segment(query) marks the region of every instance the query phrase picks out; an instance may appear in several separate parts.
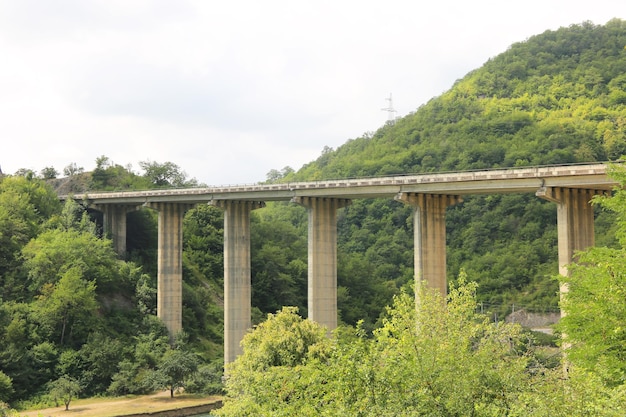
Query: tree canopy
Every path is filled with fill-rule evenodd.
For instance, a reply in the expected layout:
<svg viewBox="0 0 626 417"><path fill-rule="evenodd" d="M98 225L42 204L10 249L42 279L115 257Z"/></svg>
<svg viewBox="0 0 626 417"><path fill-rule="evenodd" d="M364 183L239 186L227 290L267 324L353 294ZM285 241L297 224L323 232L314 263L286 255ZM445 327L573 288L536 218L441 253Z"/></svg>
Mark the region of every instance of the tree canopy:
<svg viewBox="0 0 626 417"><path fill-rule="evenodd" d="M529 333L524 332L518 324L494 322L479 312L475 295L476 283L466 282L463 273L458 285L452 287L446 303L438 292L421 285L419 292L420 303L416 306L413 292L404 292L396 296L392 305L387 309L381 325L370 338L360 325L355 330L339 329L331 340L324 337L324 329L312 322L298 317L294 309L283 309L246 336L242 345L245 352L228 367L226 383L227 399L223 408L215 412L221 416L331 416L340 415L363 416L556 416L579 415L616 416L624 412L625 391L604 386L595 375L573 369L570 379L564 380L561 368L547 365Z"/></svg>

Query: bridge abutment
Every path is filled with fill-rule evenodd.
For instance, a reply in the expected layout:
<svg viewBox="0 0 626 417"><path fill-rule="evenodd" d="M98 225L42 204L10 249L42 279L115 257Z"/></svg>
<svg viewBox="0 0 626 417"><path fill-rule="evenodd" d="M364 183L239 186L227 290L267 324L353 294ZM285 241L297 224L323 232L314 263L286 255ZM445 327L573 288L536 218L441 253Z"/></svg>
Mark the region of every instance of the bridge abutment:
<svg viewBox="0 0 626 417"><path fill-rule="evenodd" d="M409 193L400 193L394 198L413 207L414 239L414 266L416 293L422 281L426 281L429 287L438 290L443 297L447 297L446 254L446 237L445 214L447 207L463 202L459 196L433 194Z"/></svg>
<svg viewBox="0 0 626 417"><path fill-rule="evenodd" d="M224 213L224 360L226 364L235 360L242 352L240 344L247 331L251 328L251 270L250 247L250 211L264 207L265 203L254 201L243 201L224 200L210 202L215 206L223 209Z"/></svg>
<svg viewBox="0 0 626 417"><path fill-rule="evenodd" d="M334 330L337 326L337 210L350 204L351 200L336 198L295 197L292 201L306 208L308 213L308 318L324 326L330 331Z"/></svg>

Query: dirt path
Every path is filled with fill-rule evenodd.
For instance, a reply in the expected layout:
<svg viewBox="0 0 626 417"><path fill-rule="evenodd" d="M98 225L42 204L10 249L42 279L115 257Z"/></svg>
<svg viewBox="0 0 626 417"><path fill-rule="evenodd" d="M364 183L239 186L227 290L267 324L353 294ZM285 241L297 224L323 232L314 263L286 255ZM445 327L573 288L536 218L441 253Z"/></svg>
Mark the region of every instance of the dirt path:
<svg viewBox="0 0 626 417"><path fill-rule="evenodd" d="M219 397L203 397L187 394L180 394L170 398L170 391L164 391L150 396L90 399L72 401L68 411L65 411L65 406L36 410L22 411L18 413L22 417L113 417L139 413L144 413L182 408L208 404L212 403L220 399Z"/></svg>

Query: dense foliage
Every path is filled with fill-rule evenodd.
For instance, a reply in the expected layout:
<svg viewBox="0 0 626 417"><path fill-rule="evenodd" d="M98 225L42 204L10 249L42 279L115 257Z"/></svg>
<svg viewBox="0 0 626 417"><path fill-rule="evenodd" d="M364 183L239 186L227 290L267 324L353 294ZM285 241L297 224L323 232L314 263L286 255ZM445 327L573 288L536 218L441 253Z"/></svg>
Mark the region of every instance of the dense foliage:
<svg viewBox="0 0 626 417"><path fill-rule="evenodd" d="M446 304L439 293L422 286L417 307L413 294L403 292L395 297L393 305L387 309L380 328L369 338L359 325L356 332L340 328L332 339L328 339L323 328L313 322L300 318L293 309L283 309L245 337L243 343L244 353L227 368L226 390L229 397L217 414L221 416L423 416L616 416L623 415L626 393L623 386L616 388L604 385L596 375L572 366L570 377L564 380L562 367L549 367L544 355L519 325L493 322L486 316L477 312L476 283L466 283L462 273L458 286L452 287Z"/></svg>
<svg viewBox="0 0 626 417"><path fill-rule="evenodd" d="M221 317L221 311L215 306L212 311L204 307L216 303L208 289L203 292L205 278L187 279L185 313L186 323L201 323L187 326L193 335L202 334L208 327L214 331L206 337L197 337L188 343L171 345L166 329L154 314L156 302L155 276L145 273L138 263L120 260L110 241L99 233L100 228L92 220L86 208L70 199L62 206L56 193L45 181L27 172L20 175L0 177L0 328L0 401L12 403L22 400L48 401L63 400L67 406L79 391L83 395L146 393L160 387L166 387L173 391L187 385L199 391L216 391L216 384L193 380L193 376L200 368L205 378L211 379L212 374L221 375L221 369L210 363L221 355L219 331L211 327L212 316ZM156 226L152 212L141 212L134 223L139 229L133 244L142 239L151 241L152 231ZM154 242L129 256L149 266L153 253L150 249ZM185 347L200 349L204 353L202 360Z"/></svg>

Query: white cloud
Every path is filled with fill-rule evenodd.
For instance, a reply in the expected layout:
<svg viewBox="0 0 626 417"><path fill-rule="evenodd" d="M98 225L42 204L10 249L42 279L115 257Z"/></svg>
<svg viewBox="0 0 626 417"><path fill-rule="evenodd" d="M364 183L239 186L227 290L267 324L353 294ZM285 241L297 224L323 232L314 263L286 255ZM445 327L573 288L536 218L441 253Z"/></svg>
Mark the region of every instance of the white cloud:
<svg viewBox="0 0 626 417"><path fill-rule="evenodd" d="M445 0L436 2L351 0L335 1L238 0L223 2L161 0L157 1L0 0L0 51L4 62L0 69L0 165L6 173L22 168L38 170L51 165L60 170L71 162L92 170L97 157L104 154L117 163L137 166L140 160L172 161L202 182L214 184L264 181L266 172L289 165L296 169L316 158L325 146L338 147L347 140L378 128L386 121L385 98L392 92L398 115L405 115L452 86L453 82L511 45L540 32L588 20L601 25L613 17L625 18L626 7L618 0L577 1L553 0L518 2Z"/></svg>

